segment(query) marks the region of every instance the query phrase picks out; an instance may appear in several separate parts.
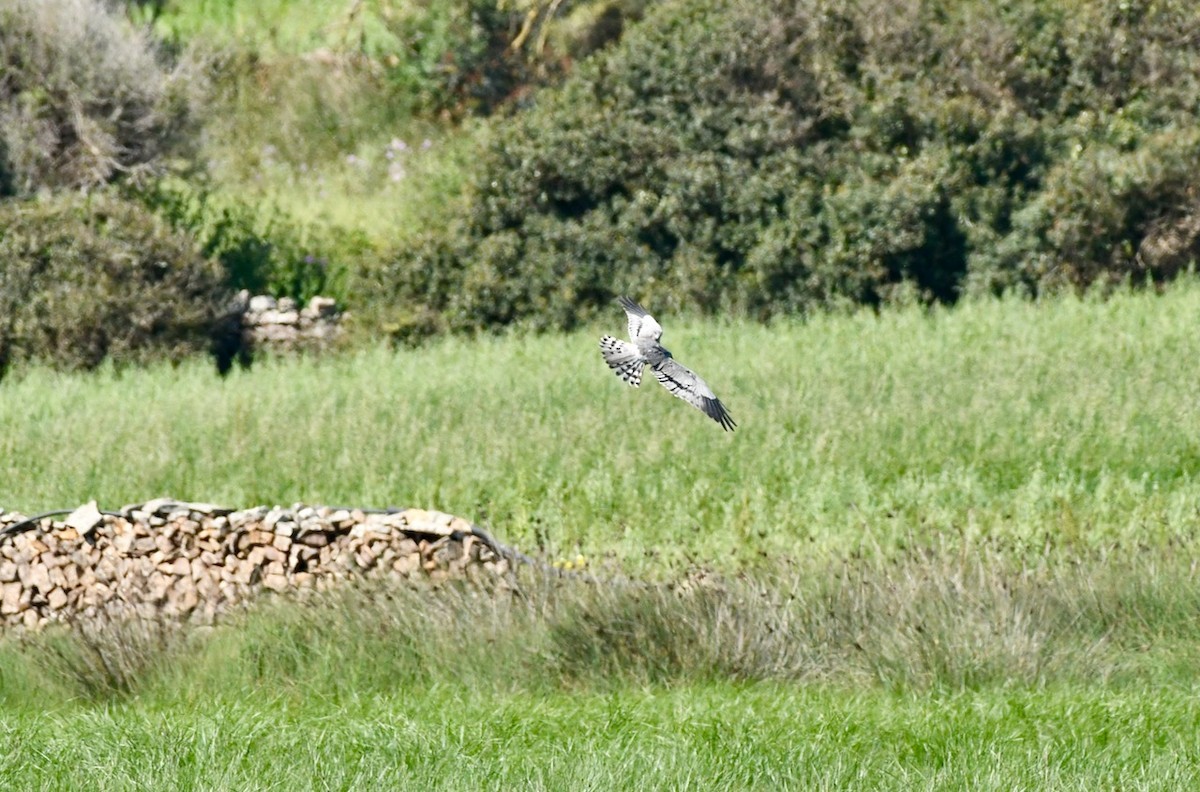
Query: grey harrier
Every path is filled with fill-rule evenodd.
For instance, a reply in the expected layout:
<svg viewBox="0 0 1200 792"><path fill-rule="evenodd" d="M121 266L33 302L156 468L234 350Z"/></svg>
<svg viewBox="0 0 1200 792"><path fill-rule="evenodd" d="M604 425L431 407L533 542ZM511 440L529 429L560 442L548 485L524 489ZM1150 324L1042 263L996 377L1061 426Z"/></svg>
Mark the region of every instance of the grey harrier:
<svg viewBox="0 0 1200 792"><path fill-rule="evenodd" d="M633 387L640 385L643 366L649 364L659 382L671 393L698 408L728 431L732 431L736 425L726 409L703 379L687 368L674 360L672 354L659 343L663 333L662 326L639 305L628 297L621 296L617 299L627 314L629 335L632 343L605 335L600 342L600 348L607 365L623 380Z"/></svg>

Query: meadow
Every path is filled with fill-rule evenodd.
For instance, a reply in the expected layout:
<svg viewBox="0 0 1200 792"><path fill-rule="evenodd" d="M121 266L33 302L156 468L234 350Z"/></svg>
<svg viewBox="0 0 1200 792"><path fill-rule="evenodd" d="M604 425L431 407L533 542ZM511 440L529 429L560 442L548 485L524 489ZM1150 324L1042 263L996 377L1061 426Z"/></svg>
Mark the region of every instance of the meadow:
<svg viewBox="0 0 1200 792"><path fill-rule="evenodd" d="M77 376L34 368L5 381L0 413L0 504L28 512L70 506L92 497L111 507L159 495L236 505L306 503L437 507L480 522L515 544L635 560L645 553L736 568L764 554L791 557L1004 539L1041 553L1045 547L1085 548L1191 537L1196 527L1200 423L1190 369L1200 347L1192 322L1200 307L1200 286L1185 281L1164 295L1118 294L1111 298L968 302L953 309L868 311L770 325L706 323L662 315L667 347L710 382L740 425L729 434L651 382L633 391L606 371L596 345L601 332L624 332L624 316L615 305L609 323L572 334L448 339L417 350L368 349L320 359L264 360L220 380L205 361Z"/></svg>
<svg viewBox="0 0 1200 792"><path fill-rule="evenodd" d="M430 592L357 587L299 607L273 600L211 632L62 632L0 645L0 777L5 788L525 788L1188 788L1200 774L1196 678L1200 598L1193 561L1198 514L1195 382L1200 284L1186 279L1161 293L1123 292L1101 297L968 301L953 308L864 311L761 325L662 316L668 347L709 381L740 424L731 435L651 382L634 392L606 371L595 346L599 333L623 330L624 316L574 334L447 339L415 350L363 349L329 357L264 359L221 380L205 362L71 374L19 367L0 387L0 505L30 513L96 498L104 508L161 495L241 506L281 503L426 506L459 513L545 561L585 556L582 577L525 572L521 597L452 586Z"/></svg>

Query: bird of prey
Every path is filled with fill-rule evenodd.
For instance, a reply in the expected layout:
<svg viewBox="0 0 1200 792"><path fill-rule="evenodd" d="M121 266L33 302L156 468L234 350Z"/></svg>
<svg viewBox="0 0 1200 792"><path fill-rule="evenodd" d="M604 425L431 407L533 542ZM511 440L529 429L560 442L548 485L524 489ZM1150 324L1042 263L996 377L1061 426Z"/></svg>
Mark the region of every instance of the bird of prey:
<svg viewBox="0 0 1200 792"><path fill-rule="evenodd" d="M607 335L600 340L600 349L606 363L623 380L633 387L640 386L643 367L648 364L661 384L671 393L693 405L722 426L725 431L732 431L736 425L726 409L702 378L675 360L670 352L659 343L663 333L661 325L639 305L628 297L620 296L618 301L627 315L630 343Z"/></svg>

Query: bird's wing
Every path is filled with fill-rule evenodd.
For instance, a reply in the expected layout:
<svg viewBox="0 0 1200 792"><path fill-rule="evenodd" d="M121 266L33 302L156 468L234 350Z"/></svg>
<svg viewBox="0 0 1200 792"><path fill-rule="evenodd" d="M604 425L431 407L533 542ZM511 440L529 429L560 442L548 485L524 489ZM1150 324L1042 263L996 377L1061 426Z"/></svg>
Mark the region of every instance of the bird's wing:
<svg viewBox="0 0 1200 792"><path fill-rule="evenodd" d="M693 405L722 426L727 431L732 431L736 425L726 409L703 379L686 367L671 358L667 358L659 364L653 367L656 378L671 393Z"/></svg>
<svg viewBox="0 0 1200 792"><path fill-rule="evenodd" d="M662 329L658 322L636 302L625 296L619 296L618 302L627 314L629 338L634 343L655 343L661 338Z"/></svg>
<svg viewBox="0 0 1200 792"><path fill-rule="evenodd" d="M606 335L600 340L600 349L607 365L623 380L633 387L639 387L643 368L646 361L635 345Z"/></svg>

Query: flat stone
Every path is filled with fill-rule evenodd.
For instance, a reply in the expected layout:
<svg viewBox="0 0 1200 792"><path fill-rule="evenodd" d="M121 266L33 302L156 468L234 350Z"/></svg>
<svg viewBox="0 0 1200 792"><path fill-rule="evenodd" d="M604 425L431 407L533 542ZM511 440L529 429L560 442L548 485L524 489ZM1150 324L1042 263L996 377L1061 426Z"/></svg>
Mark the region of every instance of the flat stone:
<svg viewBox="0 0 1200 792"><path fill-rule="evenodd" d="M397 558L392 564L392 568L396 573L407 576L417 571L420 567L420 557L418 553L413 553Z"/></svg>
<svg viewBox="0 0 1200 792"><path fill-rule="evenodd" d="M185 505L189 510L200 515L214 517L227 515L233 512L233 509L213 504L202 502L192 502Z"/></svg>
<svg viewBox="0 0 1200 792"><path fill-rule="evenodd" d="M268 295L256 295L249 298L248 307L249 312L256 314L275 309L278 303L275 297Z"/></svg>
<svg viewBox="0 0 1200 792"><path fill-rule="evenodd" d="M169 600L177 612L182 614L187 613L195 609L200 604L200 598L194 585L189 582L185 583L180 580L173 588L169 596Z"/></svg>
<svg viewBox="0 0 1200 792"><path fill-rule="evenodd" d="M261 326L266 325L294 325L298 324L300 317L299 311L293 310L285 310L275 309L262 312L257 318L257 324Z"/></svg>
<svg viewBox="0 0 1200 792"><path fill-rule="evenodd" d="M48 593L52 586L50 582L48 570L43 564L35 563L30 565L28 574L25 581L27 588L36 589L43 594Z"/></svg>
<svg viewBox="0 0 1200 792"><path fill-rule="evenodd" d="M21 609L20 605L20 601L23 590L22 584L18 582L9 582L0 586L0 614L9 615L18 613Z"/></svg>
<svg viewBox="0 0 1200 792"><path fill-rule="evenodd" d="M67 604L68 597L65 591L61 587L56 587L50 591L47 597L47 603L51 610L58 610Z"/></svg>
<svg viewBox="0 0 1200 792"><path fill-rule="evenodd" d="M289 586L288 580L286 575L277 573L268 573L262 579L262 585L266 588L279 592L286 590Z"/></svg>
<svg viewBox="0 0 1200 792"><path fill-rule="evenodd" d="M272 545L266 545L255 549L261 551L261 556L265 561L278 563L282 564L287 562L287 553Z"/></svg>
<svg viewBox="0 0 1200 792"><path fill-rule="evenodd" d="M163 498L152 499L143 504L139 510L151 515L164 516L172 511L181 504L173 498Z"/></svg>
<svg viewBox="0 0 1200 792"><path fill-rule="evenodd" d="M299 539L299 542L310 547L319 548L328 546L330 542L328 535L323 532L315 531L306 534Z"/></svg>
<svg viewBox="0 0 1200 792"><path fill-rule="evenodd" d="M309 301L304 312L311 316L326 318L331 317L337 313L336 304L336 300L330 297L318 296L313 296Z"/></svg>

